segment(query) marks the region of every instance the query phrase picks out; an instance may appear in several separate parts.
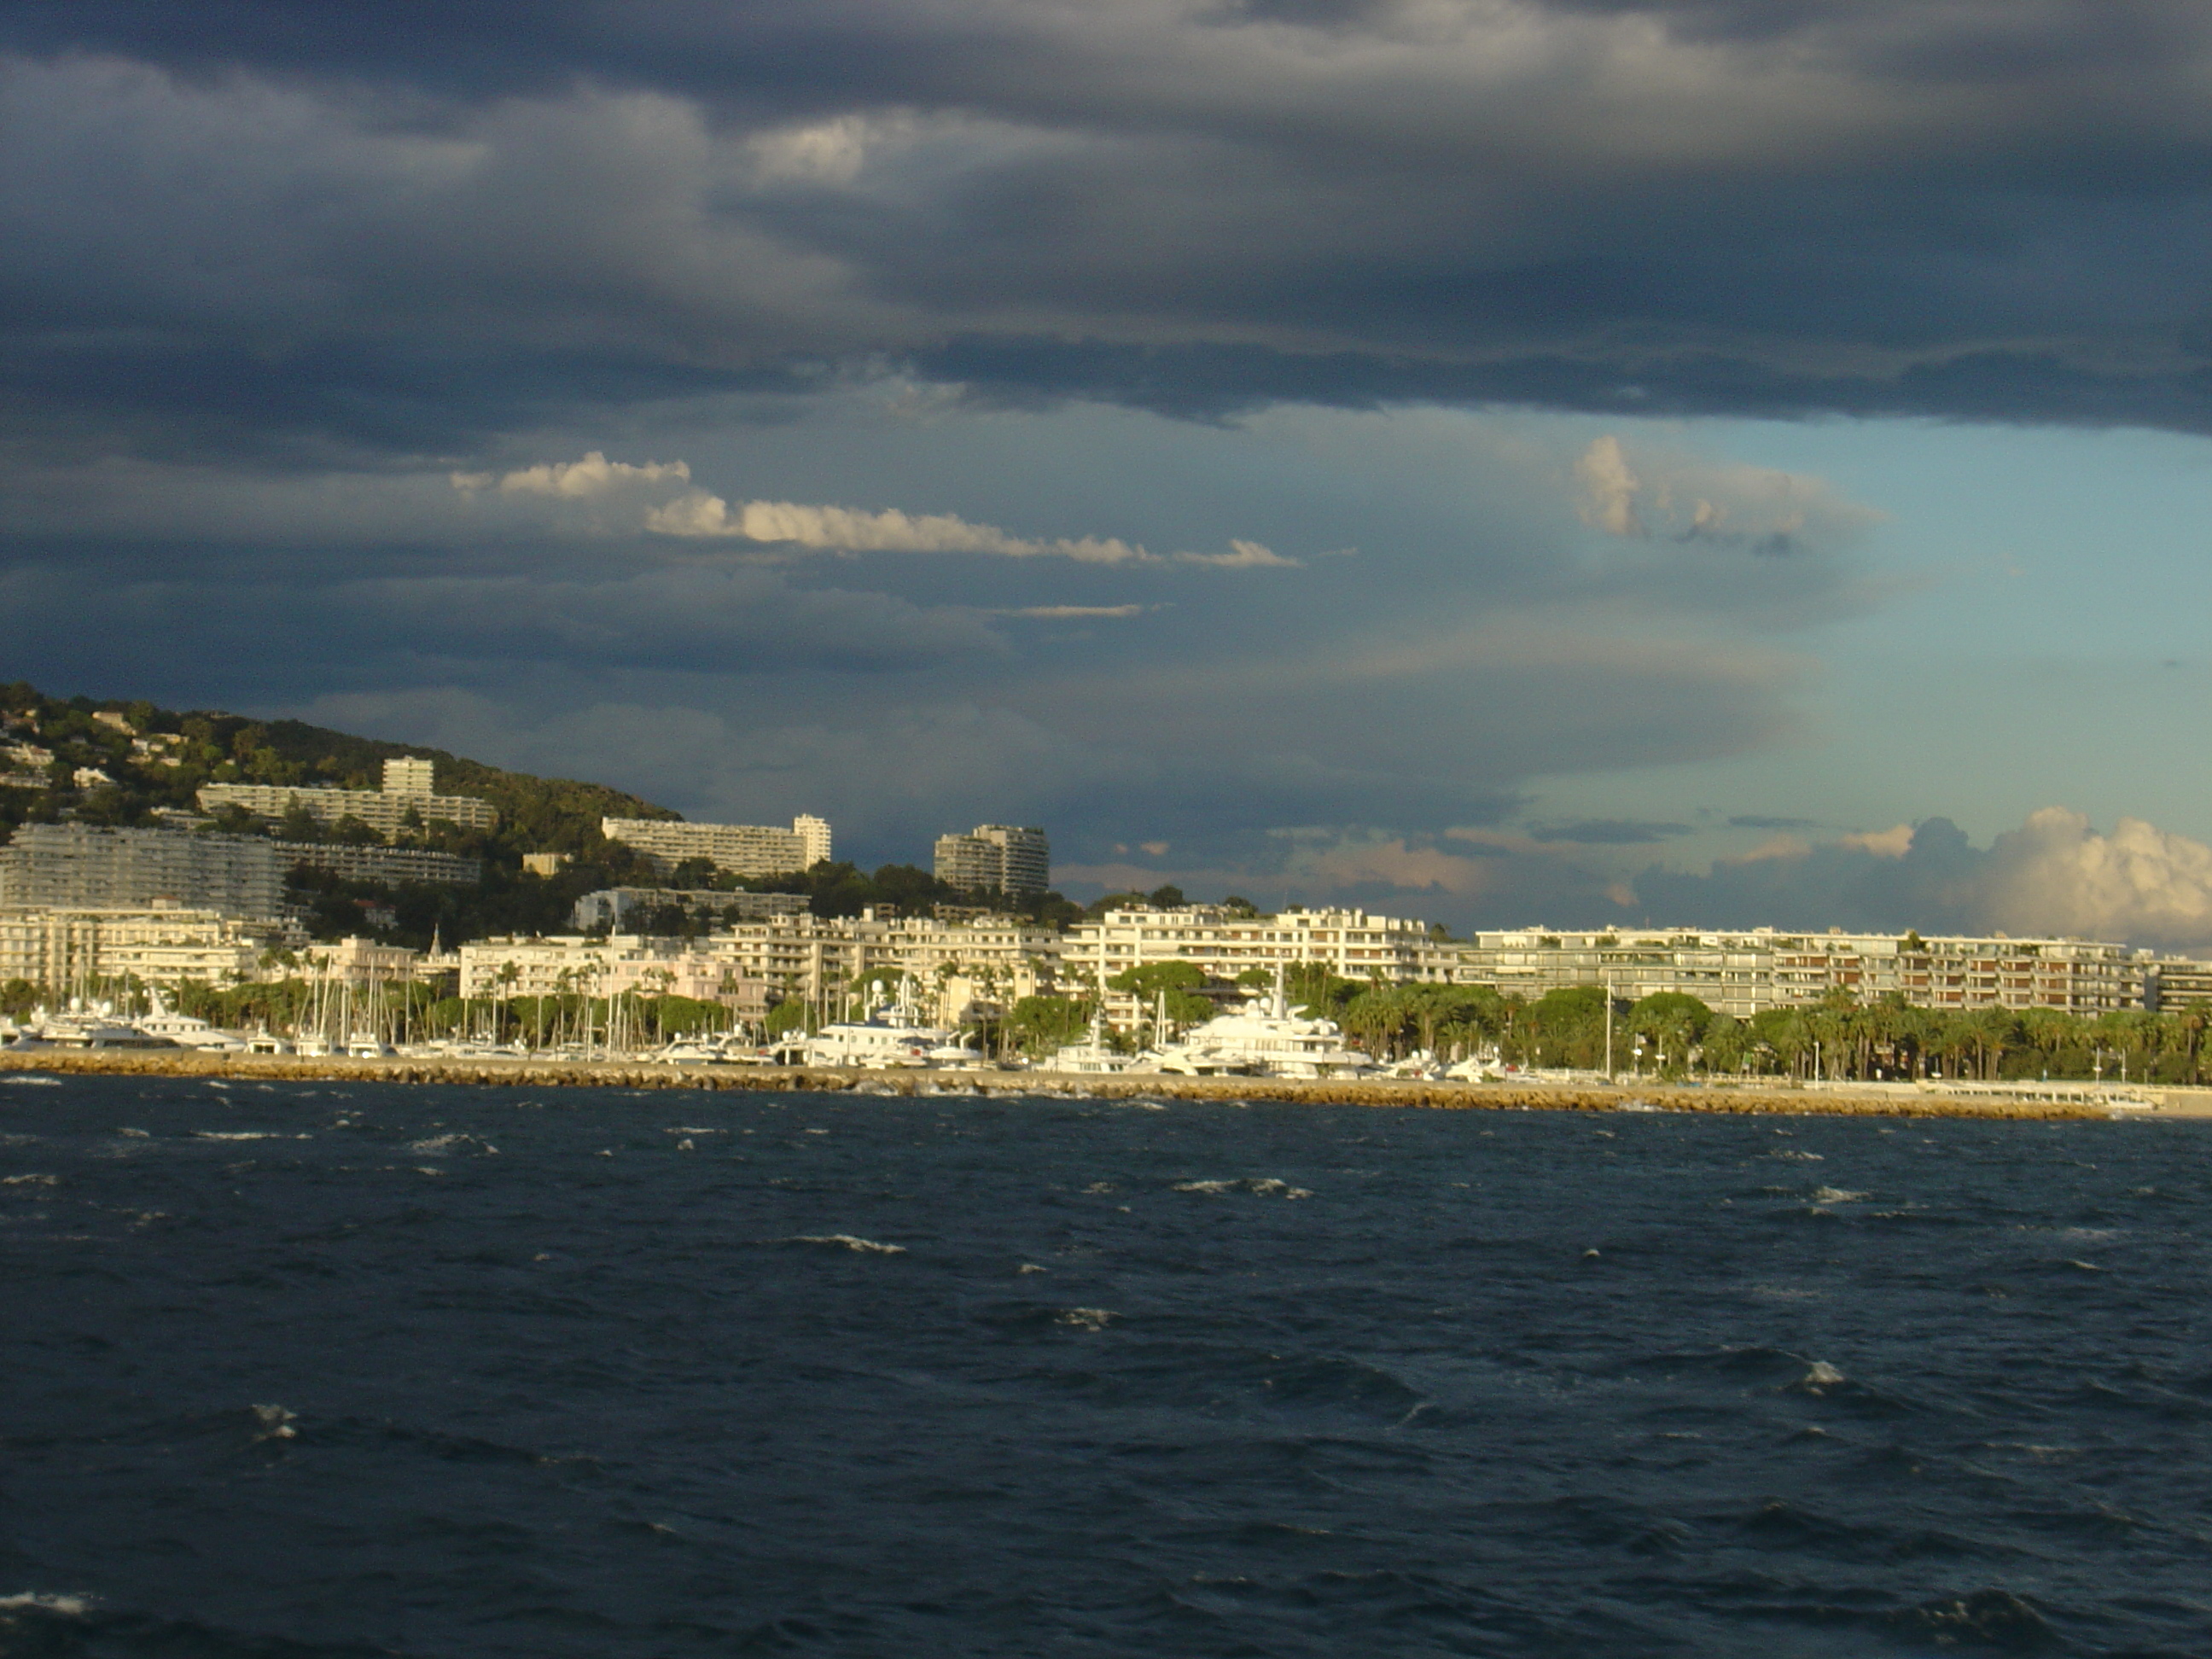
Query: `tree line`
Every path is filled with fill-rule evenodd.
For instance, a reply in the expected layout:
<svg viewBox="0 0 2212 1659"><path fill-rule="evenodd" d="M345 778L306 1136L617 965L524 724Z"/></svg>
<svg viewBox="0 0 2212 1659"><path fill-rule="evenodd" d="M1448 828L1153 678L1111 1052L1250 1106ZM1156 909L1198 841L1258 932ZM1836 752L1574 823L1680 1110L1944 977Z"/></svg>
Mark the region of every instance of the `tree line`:
<svg viewBox="0 0 2212 1659"><path fill-rule="evenodd" d="M1561 988L1529 1000L1481 986L1347 981L1319 963L1290 968L1285 986L1294 1012L1334 1019L1352 1042L1382 1062L1422 1052L1448 1061L1492 1051L1504 1065L1595 1070L1606 1065L1608 1009L1615 1071L1663 1076L1773 1076L1809 1080L2105 1079L2172 1085L2200 1084L2212 1002L2199 1000L2170 1011L2125 1009L2085 1016L2055 1008L1937 1010L1912 1005L1894 991L1864 1003L1841 989L1811 1005L1771 1009L1741 1021L1685 993L1657 993L1638 1000L1612 999L1602 987ZM1200 964L1171 960L1125 971L1108 981L1110 989L1135 996L1144 1014L1127 1042L1145 1038L1163 993L1170 1024L1182 1028L1210 1018L1227 985L1212 985ZM1093 1017L1095 996L1026 997L1010 1012L1009 1024L1021 1045L1035 1054L1079 1038ZM1239 976L1239 991L1272 984L1273 974L1255 969Z"/></svg>

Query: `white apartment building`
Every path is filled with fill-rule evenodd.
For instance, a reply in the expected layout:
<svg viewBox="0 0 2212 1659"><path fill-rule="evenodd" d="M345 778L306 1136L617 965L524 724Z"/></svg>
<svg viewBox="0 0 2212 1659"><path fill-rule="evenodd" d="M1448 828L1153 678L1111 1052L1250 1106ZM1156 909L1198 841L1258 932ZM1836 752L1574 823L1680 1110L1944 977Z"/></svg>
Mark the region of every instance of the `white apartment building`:
<svg viewBox="0 0 2212 1659"><path fill-rule="evenodd" d="M724 1004L745 1018L759 1018L767 1010L769 985L735 966L726 954L714 953L702 941L684 941L617 934L600 939L575 935L528 939L507 938L468 943L459 946L459 995L471 999L670 994Z"/></svg>
<svg viewBox="0 0 2212 1659"><path fill-rule="evenodd" d="M986 824L976 826L969 834L941 836L933 845L933 873L939 880L968 890L997 890L1010 895L1039 895L1049 890L1049 840L1042 828Z"/></svg>
<svg viewBox="0 0 2212 1659"><path fill-rule="evenodd" d="M690 859L707 859L718 871L742 876L765 876L799 872L832 858L832 829L827 820L807 814L795 817L789 830L771 827L607 817L602 819L602 834L609 840L623 842L651 857L664 872Z"/></svg>
<svg viewBox="0 0 2212 1659"><path fill-rule="evenodd" d="M1056 986L1061 937L1053 930L1015 918L988 916L959 921L875 917L820 918L805 914L734 924L699 939L684 940L616 934L599 939L577 935L532 939L496 939L460 946L463 995L610 994L607 987L653 988L649 976L665 969L693 975L673 987L678 994L730 994L683 988L731 980L744 999L800 997L832 1018L845 1011L849 988L864 975L878 972L908 975L927 1012L943 1024L958 1023L981 1004L1004 1009L1024 996L1051 994Z"/></svg>
<svg viewBox="0 0 2212 1659"><path fill-rule="evenodd" d="M1942 1009L2052 1007L2085 1015L2144 1006L2144 964L2130 948L2118 944L2057 939L1789 933L1765 928L1735 933L1683 928L1558 932L1532 928L1480 933L1462 947L1461 977L1533 1000L1551 989L1612 983L1616 997L1632 1001L1662 991L1693 994L1717 1010L1742 1019L1774 1007L1813 1004L1838 988L1867 1003L1894 990L1912 1005Z"/></svg>
<svg viewBox="0 0 2212 1659"><path fill-rule="evenodd" d="M2191 959L2163 957L2145 962L2145 1006L2161 1012L2173 1012L2194 1003L2212 1000L2212 963Z"/></svg>
<svg viewBox="0 0 2212 1659"><path fill-rule="evenodd" d="M301 953L308 974L361 988L407 983L416 978L424 955L407 947L388 945L355 936L333 943L310 945Z"/></svg>
<svg viewBox="0 0 2212 1659"><path fill-rule="evenodd" d="M270 842L254 837L203 836L156 829L121 829L67 823L21 825L9 845L0 848L0 907L134 910L162 902L173 908L209 910L235 917L275 917L282 913L286 861Z"/></svg>
<svg viewBox="0 0 2212 1659"><path fill-rule="evenodd" d="M1374 915L1358 910L1291 911L1274 915L1242 915L1208 905L1163 909L1142 905L1109 910L1096 921L1078 924L1066 933L1060 977L1072 993L1090 994L1101 981L1133 967L1178 959L1192 962L1218 981L1232 981L1249 969L1273 972L1308 963L1322 963L1343 979L1449 981L1460 977L1458 947L1432 939L1425 921ZM1124 1026L1143 1017L1135 997L1108 990L1105 1012L1109 1022Z"/></svg>
<svg viewBox="0 0 2212 1659"><path fill-rule="evenodd" d="M246 921L204 909L163 908L42 908L33 909L0 909L0 980L27 980L56 1000L86 993L106 982L132 975L145 983L173 988L188 980L214 986L258 978L264 952L296 940L271 923Z"/></svg>
<svg viewBox="0 0 2212 1659"><path fill-rule="evenodd" d="M233 805L265 818L280 819L297 805L325 824L351 817L387 837L406 828L410 813L424 824L441 819L465 828L489 830L496 826L499 813L488 802L474 798L434 794L434 762L419 757L398 757L384 762L382 790L372 791L253 784L210 784L198 790L198 800L204 811Z"/></svg>

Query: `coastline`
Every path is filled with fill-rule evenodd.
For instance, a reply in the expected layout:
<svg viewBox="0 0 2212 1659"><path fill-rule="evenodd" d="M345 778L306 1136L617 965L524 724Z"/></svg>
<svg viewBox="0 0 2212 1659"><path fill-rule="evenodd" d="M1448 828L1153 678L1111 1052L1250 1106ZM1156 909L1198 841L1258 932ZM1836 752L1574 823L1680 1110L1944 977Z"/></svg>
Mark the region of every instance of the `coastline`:
<svg viewBox="0 0 2212 1659"><path fill-rule="evenodd" d="M1989 1085L1959 1093L1911 1085L1741 1085L1454 1084L1405 1079L1319 1080L1258 1078L1055 1074L1024 1072L870 1071L815 1067L688 1066L660 1063L273 1056L192 1052L43 1050L24 1054L0 1051L0 1074L111 1075L276 1081L341 1081L522 1088L575 1087L875 1094L1258 1101L1468 1111L1683 1111L1726 1115L1835 1115L2038 1121L2212 1116L2212 1090L2147 1090L2128 1093L2129 1106L2111 1103L2118 1092L2025 1083L2012 1090Z"/></svg>

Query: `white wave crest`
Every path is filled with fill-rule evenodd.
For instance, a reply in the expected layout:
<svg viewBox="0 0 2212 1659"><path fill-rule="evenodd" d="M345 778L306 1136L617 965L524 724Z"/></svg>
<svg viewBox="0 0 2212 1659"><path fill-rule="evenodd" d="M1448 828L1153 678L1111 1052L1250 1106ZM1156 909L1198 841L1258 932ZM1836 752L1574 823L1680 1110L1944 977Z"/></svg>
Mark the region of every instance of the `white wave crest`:
<svg viewBox="0 0 2212 1659"><path fill-rule="evenodd" d="M296 1431L292 1425L297 1420L295 1414L282 1405L271 1404L254 1404L250 1407L258 1425L256 1441L295 1438Z"/></svg>
<svg viewBox="0 0 2212 1659"><path fill-rule="evenodd" d="M1261 1196L1279 1196L1286 1200L1300 1200L1314 1196L1311 1190L1294 1186L1275 1177L1218 1180L1194 1180L1174 1183L1172 1191L1217 1195L1242 1192Z"/></svg>
<svg viewBox="0 0 2212 1659"><path fill-rule="evenodd" d="M61 1086L62 1079L44 1074L27 1073L0 1079L0 1083L19 1086ZM5 1600L0 1600L0 1606L9 1605Z"/></svg>
<svg viewBox="0 0 2212 1659"><path fill-rule="evenodd" d="M1075 1307L1060 1310L1055 1316L1055 1322L1070 1328L1094 1331L1101 1330L1119 1316L1110 1310L1087 1307Z"/></svg>
<svg viewBox="0 0 2212 1659"><path fill-rule="evenodd" d="M1823 1186L1815 1189L1811 1195L1812 1201L1820 1204L1834 1204L1862 1201L1869 1196L1867 1193Z"/></svg>
<svg viewBox="0 0 2212 1659"><path fill-rule="evenodd" d="M906 1253L905 1247L884 1243L847 1234L835 1234L821 1236L797 1236L781 1242L836 1247L860 1253L896 1255Z"/></svg>

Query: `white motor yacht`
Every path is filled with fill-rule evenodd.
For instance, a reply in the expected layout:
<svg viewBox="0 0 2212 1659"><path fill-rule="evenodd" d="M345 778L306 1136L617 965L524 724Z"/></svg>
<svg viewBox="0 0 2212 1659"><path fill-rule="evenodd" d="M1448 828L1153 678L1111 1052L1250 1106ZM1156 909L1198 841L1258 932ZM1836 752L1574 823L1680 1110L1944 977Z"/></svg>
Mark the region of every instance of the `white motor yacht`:
<svg viewBox="0 0 2212 1659"><path fill-rule="evenodd" d="M877 1069L923 1067L932 1065L932 1053L955 1044L955 1033L923 1024L903 983L899 1000L878 1003L862 1020L832 1023L805 1039L805 1063L812 1066Z"/></svg>
<svg viewBox="0 0 2212 1659"><path fill-rule="evenodd" d="M1118 1073L1130 1070L1138 1062L1138 1056L1117 1051L1106 1041L1103 1013L1095 1017L1084 1041L1060 1046L1049 1056L1035 1063L1034 1070L1056 1073L1100 1075Z"/></svg>
<svg viewBox="0 0 2212 1659"><path fill-rule="evenodd" d="M109 1050L113 1049L170 1049L179 1046L167 1036L152 1035L114 1016L105 1003L88 1010L75 1003L68 1012L49 1015L43 1010L33 1011L31 1025L22 1030L12 1047L18 1051L46 1049Z"/></svg>
<svg viewBox="0 0 2212 1659"><path fill-rule="evenodd" d="M1352 1078L1370 1073L1376 1068L1370 1056L1346 1048L1339 1026L1330 1020L1292 1016L1289 1012L1280 974L1273 993L1248 999L1237 1012L1219 1015L1188 1032L1181 1042L1162 1047L1146 1056L1144 1069L1184 1075L1251 1074L1302 1079Z"/></svg>
<svg viewBox="0 0 2212 1659"><path fill-rule="evenodd" d="M154 1013L132 1020L134 1026L149 1035L167 1038L180 1047L210 1052L242 1052L248 1047L246 1040L235 1033L217 1028L206 1020L180 1013L164 999L156 997Z"/></svg>
<svg viewBox="0 0 2212 1659"><path fill-rule="evenodd" d="M707 1038L680 1038L671 1041L648 1057L653 1062L682 1065L701 1065L722 1063L726 1058L722 1044L717 1041Z"/></svg>

